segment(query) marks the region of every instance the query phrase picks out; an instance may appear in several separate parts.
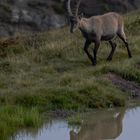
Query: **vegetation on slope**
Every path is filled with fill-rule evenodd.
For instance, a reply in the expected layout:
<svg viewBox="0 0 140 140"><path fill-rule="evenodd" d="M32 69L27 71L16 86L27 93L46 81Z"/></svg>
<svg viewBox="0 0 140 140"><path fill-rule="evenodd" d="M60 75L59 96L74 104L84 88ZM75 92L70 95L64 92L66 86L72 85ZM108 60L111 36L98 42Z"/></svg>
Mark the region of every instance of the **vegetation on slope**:
<svg viewBox="0 0 140 140"><path fill-rule="evenodd" d="M133 59L128 59L127 53L126 49L121 41L117 40L118 46L112 62L107 62L106 59L111 47L106 43L102 43L98 53L98 62L96 67L93 67L84 52L82 46L84 41L79 32L73 35L70 34L68 28L64 28L46 33L41 33L37 35L29 35L28 37L18 36L13 45L10 40L8 42L1 40L0 57L0 108L0 121L1 119L0 128L0 135L1 139L5 139L14 132L17 128L40 126L42 118L42 113L46 111L61 109L64 110L82 110L96 108L100 108L116 106L124 106L129 94L124 94L124 92L119 89L106 79L104 75L109 72L112 72L120 75L127 80L132 80L140 84L140 72L137 66L140 61L140 34L137 30L139 27L138 20L139 10L138 12L125 15L128 38L133 55Z"/></svg>

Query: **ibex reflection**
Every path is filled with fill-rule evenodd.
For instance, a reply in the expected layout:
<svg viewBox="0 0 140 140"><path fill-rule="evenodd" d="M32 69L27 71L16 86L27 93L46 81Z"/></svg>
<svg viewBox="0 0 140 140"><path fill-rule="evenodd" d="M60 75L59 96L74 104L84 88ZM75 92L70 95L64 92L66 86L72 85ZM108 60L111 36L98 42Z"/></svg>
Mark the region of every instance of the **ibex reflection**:
<svg viewBox="0 0 140 140"><path fill-rule="evenodd" d="M109 61L111 61L115 50L116 48L116 44L117 43L113 42L113 38L117 36L124 42L127 49L129 58L131 58L132 57L124 31L124 24L123 17L120 15L114 12L107 13L103 15L95 16L93 16L89 18L84 18L78 15L79 8L81 0L80 0L77 2L75 12L72 12L71 5L71 0L68 0L67 3L67 7L70 20L70 30L72 34L76 29L78 29L79 28L83 35L86 40L85 42L84 49L84 50L91 61L93 65L96 65L96 57L99 46L101 41L108 41L110 44L112 49L107 59ZM88 51L89 46L92 42L96 44L95 45L93 52L94 57L92 57Z"/></svg>
<svg viewBox="0 0 140 140"><path fill-rule="evenodd" d="M71 131L70 132L70 140L112 140L117 138L122 132L123 124L122 122L124 117L125 112L124 108L123 110L113 113L115 112L96 113L96 115L94 116L89 117L87 122L82 124L79 132Z"/></svg>

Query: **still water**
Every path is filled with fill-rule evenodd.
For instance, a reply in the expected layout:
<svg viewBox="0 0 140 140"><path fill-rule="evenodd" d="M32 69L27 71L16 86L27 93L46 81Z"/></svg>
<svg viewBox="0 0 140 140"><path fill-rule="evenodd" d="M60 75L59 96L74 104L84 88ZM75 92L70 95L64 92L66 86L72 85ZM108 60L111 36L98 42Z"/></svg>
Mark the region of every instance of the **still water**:
<svg viewBox="0 0 140 140"><path fill-rule="evenodd" d="M63 140L140 140L140 107L135 107L137 108L122 109L102 110L91 113L86 114L84 118L83 119L83 123L81 126L77 127L72 127L68 125L66 120L54 120L49 123L45 124L44 125L43 127L38 130L24 130L16 134L16 135L12 140Z"/></svg>

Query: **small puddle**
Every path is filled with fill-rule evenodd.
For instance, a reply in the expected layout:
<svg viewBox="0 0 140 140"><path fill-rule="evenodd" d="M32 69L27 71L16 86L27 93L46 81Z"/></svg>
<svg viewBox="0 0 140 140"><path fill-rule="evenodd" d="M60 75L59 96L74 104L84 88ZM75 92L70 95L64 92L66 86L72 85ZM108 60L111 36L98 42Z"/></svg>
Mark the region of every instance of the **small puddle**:
<svg viewBox="0 0 140 140"><path fill-rule="evenodd" d="M111 139L118 140L140 140L140 107L135 107L137 108L122 109L102 110L91 113L86 114L83 120L84 120L82 125L78 128L79 127L70 127L65 120L54 120L49 123L44 125L43 127L38 130L25 130L18 133L17 133L15 137L11 138L13 140L113 140Z"/></svg>

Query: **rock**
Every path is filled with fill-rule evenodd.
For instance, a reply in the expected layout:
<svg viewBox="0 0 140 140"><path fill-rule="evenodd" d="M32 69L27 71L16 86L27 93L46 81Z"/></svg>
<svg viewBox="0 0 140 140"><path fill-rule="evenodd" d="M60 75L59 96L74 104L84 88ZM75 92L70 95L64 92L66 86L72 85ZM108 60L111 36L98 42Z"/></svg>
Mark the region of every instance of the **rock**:
<svg viewBox="0 0 140 140"><path fill-rule="evenodd" d="M20 18L20 10L16 8L15 7L12 11L12 13L11 22L16 23L18 23Z"/></svg>
<svg viewBox="0 0 140 140"><path fill-rule="evenodd" d="M43 21L44 28L46 25L46 28L54 28L52 27L56 28L59 28L65 25L66 24L66 20L65 20L64 16L59 15L55 14L54 15L46 16L44 20Z"/></svg>
<svg viewBox="0 0 140 140"><path fill-rule="evenodd" d="M49 29L59 28L64 26L67 24L66 17L66 12L64 7L64 3L66 3L66 0L0 0L0 37L7 36L15 35L18 32L31 32L46 31ZM140 0L89 0L82 0L82 2L80 6L80 11L81 11L87 16L95 15L110 11L125 12L131 10L140 8ZM72 0L72 6L74 6L75 5L74 0Z"/></svg>
<svg viewBox="0 0 140 140"><path fill-rule="evenodd" d="M62 13L63 6L63 2L58 0L16 0L1 0L0 3L0 28L1 32L0 33L0 37L9 36L16 34L16 32L30 32L45 31L52 28L58 28L63 26L66 25L65 15L63 14ZM59 10L61 10L61 14L60 15Z"/></svg>

